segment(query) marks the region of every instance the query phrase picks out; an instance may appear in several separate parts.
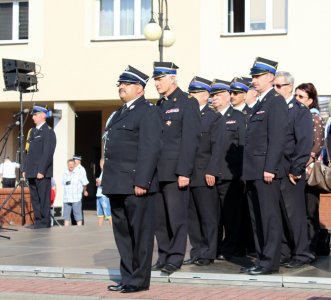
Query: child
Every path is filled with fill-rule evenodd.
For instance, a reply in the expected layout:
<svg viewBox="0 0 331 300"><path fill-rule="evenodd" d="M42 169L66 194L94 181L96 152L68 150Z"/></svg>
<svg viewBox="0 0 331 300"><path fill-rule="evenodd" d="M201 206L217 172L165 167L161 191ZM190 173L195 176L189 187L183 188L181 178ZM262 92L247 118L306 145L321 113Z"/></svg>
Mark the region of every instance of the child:
<svg viewBox="0 0 331 300"><path fill-rule="evenodd" d="M101 172L100 176L96 180L97 191L96 196L97 207L98 225L102 226L105 219L108 220L110 225L112 224L111 211L109 198L106 196L102 194L102 179L103 171L104 159L100 159L100 164Z"/></svg>

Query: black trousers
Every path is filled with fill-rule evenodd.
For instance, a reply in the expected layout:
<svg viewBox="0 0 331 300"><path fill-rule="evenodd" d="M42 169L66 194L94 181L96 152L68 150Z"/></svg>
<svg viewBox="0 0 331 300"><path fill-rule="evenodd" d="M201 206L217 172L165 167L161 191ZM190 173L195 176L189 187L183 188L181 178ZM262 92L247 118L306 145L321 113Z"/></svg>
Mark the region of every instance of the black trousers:
<svg viewBox="0 0 331 300"><path fill-rule="evenodd" d="M217 186L220 202L220 216L219 223L218 244L217 248L218 254L222 254L229 257L233 255L237 252L239 244L240 237L239 235L241 226L242 214L243 203L244 197L244 182L239 180L222 180Z"/></svg>
<svg viewBox="0 0 331 300"><path fill-rule="evenodd" d="M305 196L307 213L308 227L308 237L310 248L310 250L315 256L317 247L318 237L320 229L319 207L320 201L320 191L317 189L306 184L305 187Z"/></svg>
<svg viewBox="0 0 331 300"><path fill-rule="evenodd" d="M154 242L154 206L153 197L150 195L139 197L132 195L109 195L111 206L112 218L114 235L117 247L121 258L120 263L120 269L122 280L122 284L148 288L150 284L152 258Z"/></svg>
<svg viewBox="0 0 331 300"><path fill-rule="evenodd" d="M16 179L14 178L2 178L2 187L5 188L10 188L15 187L15 185Z"/></svg>
<svg viewBox="0 0 331 300"><path fill-rule="evenodd" d="M288 177L281 178L281 202L283 225L284 233L283 237L281 254L282 258L294 258L308 263L314 257L310 252L308 238L308 229L306 208L305 201L305 180L304 176L294 185L290 182Z"/></svg>
<svg viewBox="0 0 331 300"><path fill-rule="evenodd" d="M215 259L216 255L218 231L219 209L219 201L216 186L212 187L203 186L201 187L191 187L191 196L189 202L188 232L190 243L192 247L190 253L191 258L198 258Z"/></svg>
<svg viewBox="0 0 331 300"><path fill-rule="evenodd" d="M237 250L237 254L240 256L244 256L248 254L250 255L254 253L255 253L255 246L251 219L249 209L248 201L246 193L244 191L244 195L242 203L242 211L240 225L239 236L239 240Z"/></svg>
<svg viewBox="0 0 331 300"><path fill-rule="evenodd" d="M262 180L248 180L246 183L247 191L247 195L249 202L249 206L253 230L256 251L258 255L258 260L257 264L274 271L278 271L280 262L282 233L283 233L281 212L280 205L280 179L274 179L271 184L267 184Z"/></svg>
<svg viewBox="0 0 331 300"><path fill-rule="evenodd" d="M33 178L28 178L30 194L34 215L34 228L45 228L50 227L51 223L50 209L51 185L51 178L45 178L41 179Z"/></svg>
<svg viewBox="0 0 331 300"><path fill-rule="evenodd" d="M158 261L162 264L169 263L179 267L182 265L186 251L188 228L187 221L188 215L189 193L189 187L179 189L177 182L160 182L160 193L155 194L155 203L156 207L155 212L155 219L156 223L155 234L158 246Z"/></svg>

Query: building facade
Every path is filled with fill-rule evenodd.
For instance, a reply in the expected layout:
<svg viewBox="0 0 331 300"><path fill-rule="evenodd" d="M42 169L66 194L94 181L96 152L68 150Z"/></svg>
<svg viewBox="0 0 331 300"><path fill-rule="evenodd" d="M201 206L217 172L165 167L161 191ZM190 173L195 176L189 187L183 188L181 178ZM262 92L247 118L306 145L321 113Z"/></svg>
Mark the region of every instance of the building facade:
<svg viewBox="0 0 331 300"><path fill-rule="evenodd" d="M56 132L58 142L55 157L55 179L58 184L57 206L62 204L61 176L66 167L66 160L76 153L83 156L82 164L86 167L91 185L90 194L94 193L95 176L99 175L98 162L102 154L102 143L101 138L107 118L121 104L118 98L116 82L120 73L129 64L151 75L153 62L159 60L158 42L147 41L143 34L144 25L150 20L151 0L48 0L0 0L0 57L35 62L38 75L38 93L23 93L23 108L31 108L34 102L46 103L62 113L50 121ZM168 0L169 26L176 35L175 45L164 49L164 61L173 61L179 66L178 75L179 86L185 90L193 76L198 75L209 79L217 78L230 81L235 76L247 76L256 56L266 57L279 62L279 70L290 71L296 79L296 83L313 82L321 96L327 100L331 94L329 75L331 68L329 56L331 41L329 13L331 6L330 0L291 0ZM12 115L20 110L19 93L15 91L3 91L4 83L0 79L0 132L4 133L13 120ZM15 158L18 148L19 127L14 127L8 139L4 152ZM152 80L146 86L146 98L157 100L158 96ZM24 133L33 125L30 116L25 116ZM157 19L158 1L154 1L155 19Z"/></svg>

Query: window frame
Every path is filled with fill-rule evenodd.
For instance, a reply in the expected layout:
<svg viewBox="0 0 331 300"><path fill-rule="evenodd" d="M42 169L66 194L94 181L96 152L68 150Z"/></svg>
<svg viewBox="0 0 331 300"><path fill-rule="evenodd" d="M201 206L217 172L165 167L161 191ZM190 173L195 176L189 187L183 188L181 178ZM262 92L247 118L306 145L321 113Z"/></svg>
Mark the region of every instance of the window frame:
<svg viewBox="0 0 331 300"><path fill-rule="evenodd" d="M7 3L12 3L13 5L12 18L12 39L6 40L0 40L0 45L3 44L22 44L26 43L30 40L28 39L19 39L19 3L24 2L30 3L29 2L29 0L0 0L0 4ZM29 14L29 8L28 10L28 16ZM29 26L29 20L28 22L28 28Z"/></svg>
<svg viewBox="0 0 331 300"><path fill-rule="evenodd" d="M251 0L244 0L245 2L244 7L245 5L245 30L242 32L229 32L229 23L231 23L233 28L234 22L233 16L235 11L230 11L229 5L229 1L225 0L224 5L226 18L226 22L224 22L224 33L220 36L248 36L271 35L280 35L287 34L288 30L288 0L285 0L285 10L284 14L285 20L285 29L272 29L273 19L273 2L278 0L266 0L266 29L260 30L250 30L251 23L250 16L250 6ZM232 20L228 19L232 18Z"/></svg>
<svg viewBox="0 0 331 300"><path fill-rule="evenodd" d="M117 40L144 40L145 38L142 32L141 23L141 0L134 0L134 35L120 35L120 0L114 0L114 34L107 36L100 36L100 14L101 0L96 0L95 5L95 36L94 40L97 41L112 40L116 41Z"/></svg>

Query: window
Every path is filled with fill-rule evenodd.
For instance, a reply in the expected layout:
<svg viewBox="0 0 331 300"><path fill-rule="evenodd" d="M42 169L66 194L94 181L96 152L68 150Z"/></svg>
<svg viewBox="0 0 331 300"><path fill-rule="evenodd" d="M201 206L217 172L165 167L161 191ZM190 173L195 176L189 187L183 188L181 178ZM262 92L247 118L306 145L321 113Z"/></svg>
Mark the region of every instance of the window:
<svg viewBox="0 0 331 300"><path fill-rule="evenodd" d="M280 33L286 33L287 29L287 0L227 0L227 10L228 16L227 29L227 33L232 34L242 33L249 34L257 34Z"/></svg>
<svg viewBox="0 0 331 300"><path fill-rule="evenodd" d="M19 41L28 39L28 1L10 0L0 0L0 42L7 41Z"/></svg>
<svg viewBox="0 0 331 300"><path fill-rule="evenodd" d="M97 36L100 38L133 38L142 36L144 27L149 22L151 6L150 5L151 0L97 0L98 28Z"/></svg>

